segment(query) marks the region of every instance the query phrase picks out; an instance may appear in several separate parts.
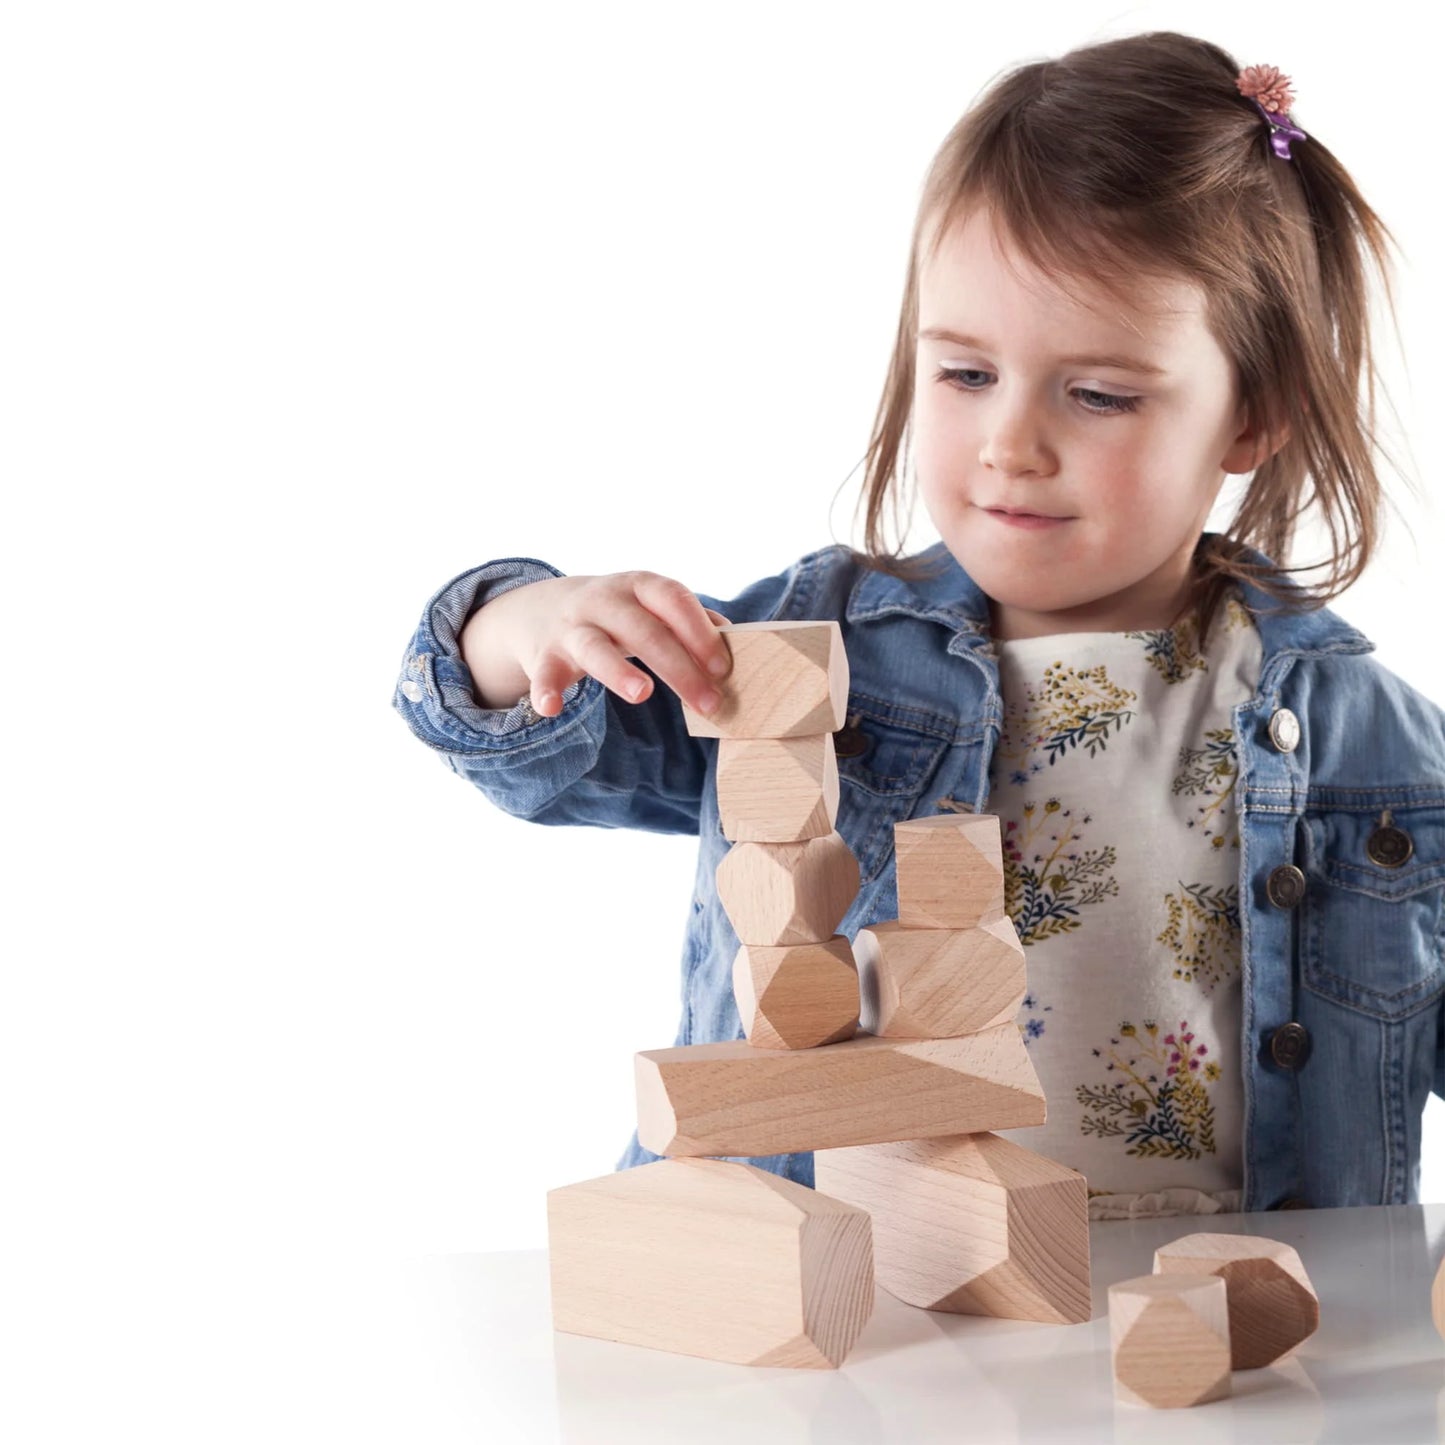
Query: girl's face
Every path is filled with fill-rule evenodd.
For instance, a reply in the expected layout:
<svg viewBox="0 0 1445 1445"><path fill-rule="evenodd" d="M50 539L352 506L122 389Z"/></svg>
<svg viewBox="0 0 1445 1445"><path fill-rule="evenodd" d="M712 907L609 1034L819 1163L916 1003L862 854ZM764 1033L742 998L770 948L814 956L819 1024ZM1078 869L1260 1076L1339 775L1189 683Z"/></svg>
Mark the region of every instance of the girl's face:
<svg viewBox="0 0 1445 1445"><path fill-rule="evenodd" d="M1233 366L1205 324L1201 289L1185 281L1142 283L1125 310L1082 280L1064 293L996 236L987 212L975 212L949 236L921 274L913 423L920 494L946 546L990 599L994 636L1003 640L1070 632L1143 630L1166 627L1188 595L1191 557L1226 473L1252 471L1272 450L1246 429ZM1033 514L1010 522L1004 511Z"/></svg>

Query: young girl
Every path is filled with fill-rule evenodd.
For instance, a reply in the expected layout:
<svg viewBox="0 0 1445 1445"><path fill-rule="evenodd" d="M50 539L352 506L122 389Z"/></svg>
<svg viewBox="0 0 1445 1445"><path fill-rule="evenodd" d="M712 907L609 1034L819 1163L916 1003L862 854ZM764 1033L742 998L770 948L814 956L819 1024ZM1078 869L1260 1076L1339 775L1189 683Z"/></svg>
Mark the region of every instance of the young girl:
<svg viewBox="0 0 1445 1445"><path fill-rule="evenodd" d="M836 826L859 860L863 886L840 932L896 916L893 824L943 811L989 811L1002 821L1008 912L1025 947L1030 988L1018 1019L1048 1098L1048 1124L1011 1135L1088 1176L1094 1216L1408 1202L1417 1198L1422 1107L1445 1061L1445 713L1368 656L1374 645L1323 605L1356 580L1374 553L1381 495L1374 460L1366 262L1388 277L1384 227L1325 145L1293 123L1288 78L1189 36L1155 32L1095 45L1006 74L954 127L933 162L919 206L897 338L868 456L865 553L829 546L722 602L653 572L571 578L530 557L494 560L453 579L430 601L404 661L395 704L417 736L504 810L539 822L626 826L701 836L693 914L686 945L681 1045L741 1037L729 976L738 942L712 884L725 849L714 798L716 743L687 735L679 698L706 713L729 658L716 624L768 619L836 618L851 665L847 724L834 737L842 788ZM910 443L921 496L942 542L913 558L885 551L884 504L905 480ZM1294 523L1306 503L1318 504L1334 542L1330 576L1312 591L1286 575ZM1229 531L1203 530L1227 474L1252 476ZM752 1161L811 1185L809 1153ZM622 1166L654 1159L633 1140Z"/></svg>

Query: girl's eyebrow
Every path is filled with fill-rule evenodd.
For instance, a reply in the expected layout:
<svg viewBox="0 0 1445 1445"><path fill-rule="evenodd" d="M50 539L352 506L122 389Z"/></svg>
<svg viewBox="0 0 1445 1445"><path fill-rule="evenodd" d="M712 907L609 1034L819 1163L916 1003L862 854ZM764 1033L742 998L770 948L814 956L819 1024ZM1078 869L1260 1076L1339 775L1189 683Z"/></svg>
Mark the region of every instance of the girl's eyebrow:
<svg viewBox="0 0 1445 1445"><path fill-rule="evenodd" d="M1072 355L1057 358L1063 364L1116 368L1152 376L1163 376L1168 374L1164 368L1131 356L1116 353L1108 354ZM919 331L917 339L943 341L978 351L991 350L984 343L973 337L944 328L930 327Z"/></svg>

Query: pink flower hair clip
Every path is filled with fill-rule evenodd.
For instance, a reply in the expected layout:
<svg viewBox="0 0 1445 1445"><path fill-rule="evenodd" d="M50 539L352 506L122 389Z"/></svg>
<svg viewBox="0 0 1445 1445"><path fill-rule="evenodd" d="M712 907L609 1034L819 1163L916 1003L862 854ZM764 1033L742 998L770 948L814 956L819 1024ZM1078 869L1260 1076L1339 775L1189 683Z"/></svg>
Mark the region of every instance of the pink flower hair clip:
<svg viewBox="0 0 1445 1445"><path fill-rule="evenodd" d="M1275 154L1282 159L1291 160L1291 141L1307 139L1306 133L1295 125L1287 113L1295 99L1290 80L1276 67L1269 64L1244 67L1236 80L1237 90L1252 102L1270 128L1270 141Z"/></svg>

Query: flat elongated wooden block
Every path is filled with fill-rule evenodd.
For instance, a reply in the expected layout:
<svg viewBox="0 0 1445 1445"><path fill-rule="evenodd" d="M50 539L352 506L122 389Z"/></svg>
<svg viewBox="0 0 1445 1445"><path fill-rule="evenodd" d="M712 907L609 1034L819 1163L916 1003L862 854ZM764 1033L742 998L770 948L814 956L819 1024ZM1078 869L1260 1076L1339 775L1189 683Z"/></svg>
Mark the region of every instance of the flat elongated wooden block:
<svg viewBox="0 0 1445 1445"><path fill-rule="evenodd" d="M1319 1327L1319 1300L1295 1248L1281 1242L1253 1235L1199 1233L1184 1237L1156 1250L1154 1268L1159 1275L1194 1274L1220 1277L1226 1285L1233 1369L1254 1369L1273 1364L1287 1355Z"/></svg>
<svg viewBox="0 0 1445 1445"><path fill-rule="evenodd" d="M872 1311L874 1293L870 1221L866 1212L751 1165L713 1159L660 1161L550 1191L547 1200L553 1323L558 1330L735 1363L829 1369L840 1365Z"/></svg>
<svg viewBox="0 0 1445 1445"><path fill-rule="evenodd" d="M933 1310L1066 1324L1086 1321L1092 1316L1087 1183L1084 1176L996 1134L976 1134L823 1150L814 1154L817 1188L868 1210L873 1218L875 1272L878 1283L906 1303Z"/></svg>
<svg viewBox="0 0 1445 1445"><path fill-rule="evenodd" d="M713 715L705 716L682 704L685 725L692 736L726 738L782 738L832 733L845 726L849 671L839 623L832 621L771 621L729 624L718 628L732 655L732 670L717 685L723 701Z"/></svg>
<svg viewBox="0 0 1445 1445"><path fill-rule="evenodd" d="M1228 1396L1232 1387L1229 1322L1224 1281L1213 1275L1148 1275L1117 1283L1109 1288L1110 1327L1116 1395L1132 1403L1161 1408L1187 1407Z"/></svg>
<svg viewBox="0 0 1445 1445"><path fill-rule="evenodd" d="M795 842L826 835L834 830L839 801L840 788L833 734L775 739L722 739L719 743L716 784L720 821L724 836L732 841Z"/></svg>
<svg viewBox="0 0 1445 1445"><path fill-rule="evenodd" d="M854 940L854 955L860 975L862 1028L884 1037L937 1038L975 1032L1015 1018L1026 992L1025 954L1011 919L1006 915L973 928L956 930L907 928L896 920L880 922L859 930Z"/></svg>
<svg viewBox="0 0 1445 1445"><path fill-rule="evenodd" d="M858 979L851 946L846 935L838 934L826 942L770 947L743 944L734 960L733 983L739 1015L749 1042L760 1047L779 1049L812 1048L841 1041L855 1035L860 1011Z"/></svg>
<svg viewBox="0 0 1445 1445"><path fill-rule="evenodd" d="M952 813L903 821L894 827L898 917L904 928L967 929L1000 917L1004 912L1004 885L1000 824L997 815Z"/></svg>
<svg viewBox="0 0 1445 1445"><path fill-rule="evenodd" d="M741 943L769 946L825 941L832 938L858 893L861 877L858 861L840 834L834 831L824 836L794 843L739 842L730 847L714 873L719 899Z"/></svg>
<svg viewBox="0 0 1445 1445"><path fill-rule="evenodd" d="M807 1050L762 1050L744 1040L647 1051L635 1056L640 1140L651 1152L669 1155L760 1155L1038 1125L1047 1118L1043 1092L1016 1025L1012 1023L956 1039L902 1041L861 1034L847 1041Z"/></svg>

